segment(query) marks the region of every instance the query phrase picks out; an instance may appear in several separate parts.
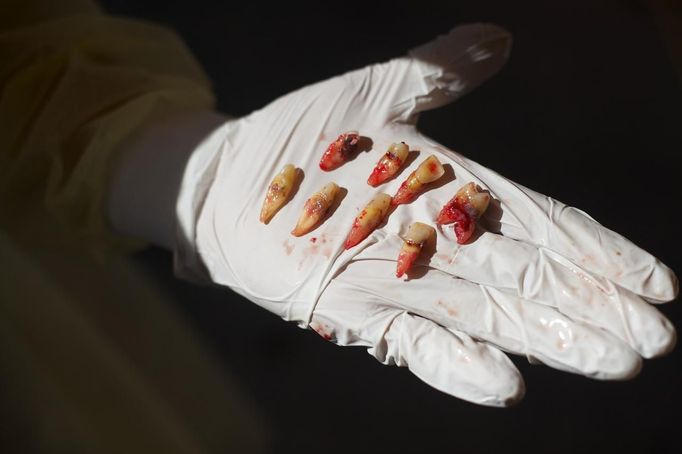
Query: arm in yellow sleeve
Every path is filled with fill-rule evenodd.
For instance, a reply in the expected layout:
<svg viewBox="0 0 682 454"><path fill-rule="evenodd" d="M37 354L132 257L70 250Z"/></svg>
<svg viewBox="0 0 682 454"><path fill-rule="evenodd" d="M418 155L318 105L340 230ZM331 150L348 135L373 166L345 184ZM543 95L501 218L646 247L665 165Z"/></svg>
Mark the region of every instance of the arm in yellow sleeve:
<svg viewBox="0 0 682 454"><path fill-rule="evenodd" d="M212 110L214 101L208 80L180 39L168 29L131 20L109 17L99 14L95 8L44 16L39 14L27 18L18 2L9 2L0 16L16 20L0 22L0 122L0 228L11 231L16 236L27 235L49 241L49 229L63 229L98 255L141 244L113 232L107 219L105 207L112 169L125 149L122 145L148 123L185 113ZM153 150L159 162L165 161L167 149Z"/></svg>

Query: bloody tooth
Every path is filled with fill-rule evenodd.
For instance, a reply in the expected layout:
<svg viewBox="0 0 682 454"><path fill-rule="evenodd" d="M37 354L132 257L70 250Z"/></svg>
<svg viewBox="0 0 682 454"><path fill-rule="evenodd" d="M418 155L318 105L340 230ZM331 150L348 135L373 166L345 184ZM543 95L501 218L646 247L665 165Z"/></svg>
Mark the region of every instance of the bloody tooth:
<svg viewBox="0 0 682 454"><path fill-rule="evenodd" d="M319 163L320 168L325 171L331 171L343 164L355 150L359 141L360 137L357 132L347 132L340 135L335 141L330 144L324 153Z"/></svg>
<svg viewBox="0 0 682 454"><path fill-rule="evenodd" d="M396 276L399 278L410 269L421 251L424 244L435 232L434 228L428 225L418 222L414 222L409 228L403 239L404 243L398 257L397 262Z"/></svg>
<svg viewBox="0 0 682 454"><path fill-rule="evenodd" d="M339 187L336 183L332 182L326 185L319 191L315 193L306 201L296 226L291 233L295 236L301 236L313 230L317 224L322 218L332 204L339 191Z"/></svg>
<svg viewBox="0 0 682 454"><path fill-rule="evenodd" d="M263 203L260 215L260 221L267 224L271 219L286 201L293 187L297 172L295 167L290 164L286 164L280 173L275 176L269 186Z"/></svg>
<svg viewBox="0 0 682 454"><path fill-rule="evenodd" d="M382 222L389 210L391 203L391 197L381 192L370 201L355 219L344 245L345 249L349 249L356 245L366 238Z"/></svg>
<svg viewBox="0 0 682 454"><path fill-rule="evenodd" d="M424 188L423 186L436 180L444 174L444 169L441 163L434 155L429 155L419 166L415 171L411 173L405 181L401 185L392 202L393 206L412 202Z"/></svg>
<svg viewBox="0 0 682 454"><path fill-rule="evenodd" d="M403 164L409 152L409 147L403 142L391 144L386 153L380 158L368 179L367 183L371 186L375 187L382 183L395 174Z"/></svg>
<svg viewBox="0 0 682 454"><path fill-rule="evenodd" d="M475 183L471 182L460 188L452 199L444 205L439 214L437 219L437 223L442 224L454 223L454 229L458 244L463 244L467 242L473 234L477 220L481 217L487 208L490 200L490 194L479 191Z"/></svg>

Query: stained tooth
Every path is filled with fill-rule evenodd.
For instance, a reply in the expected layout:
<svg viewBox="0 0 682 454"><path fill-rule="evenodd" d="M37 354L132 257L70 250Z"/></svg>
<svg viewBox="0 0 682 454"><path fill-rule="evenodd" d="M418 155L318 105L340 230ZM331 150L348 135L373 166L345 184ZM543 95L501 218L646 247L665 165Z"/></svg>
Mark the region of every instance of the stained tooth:
<svg viewBox="0 0 682 454"><path fill-rule="evenodd" d="M475 230L475 223L483 214L487 208L490 200L490 194L479 191L475 183L471 182L460 188L452 199L444 205L439 214L437 220L438 224L445 224L454 223L454 228L458 243L463 244L467 242Z"/></svg>
<svg viewBox="0 0 682 454"><path fill-rule="evenodd" d="M485 212L489 204L490 199L490 195L487 193L475 193L470 199L471 204L476 210L480 217L481 214Z"/></svg>
<svg viewBox="0 0 682 454"><path fill-rule="evenodd" d="M411 224L403 238L407 242L409 242L413 244L417 244L421 245L429 239L435 233L435 229L431 226L420 222L415 222Z"/></svg>
<svg viewBox="0 0 682 454"><path fill-rule="evenodd" d="M359 243L375 230L378 225L382 222L389 210L391 203L391 197L381 192L370 201L355 219L345 243L345 249L349 249Z"/></svg>
<svg viewBox="0 0 682 454"><path fill-rule="evenodd" d="M280 173L275 176L269 186L263 203L260 215L260 221L264 223L268 223L276 213L284 204L290 194L295 182L297 171L293 165L287 163Z"/></svg>
<svg viewBox="0 0 682 454"><path fill-rule="evenodd" d="M424 189L424 185L431 183L444 175L444 168L438 159L433 155L429 155L419 166L415 171L410 174L400 187L393 200L392 204L397 205L409 203L413 201Z"/></svg>
<svg viewBox="0 0 682 454"><path fill-rule="evenodd" d="M408 155L409 151L408 145L403 142L399 143L393 143L384 155L380 158L367 181L370 186L377 186L396 174L397 172L403 164Z"/></svg>
<svg viewBox="0 0 682 454"><path fill-rule="evenodd" d="M409 226L408 231L403 238L404 242L398 257L397 262L396 276L400 277L409 270L419 255L425 242L432 236L435 235L435 229L428 225L419 222L415 222Z"/></svg>
<svg viewBox="0 0 682 454"><path fill-rule="evenodd" d="M444 173L444 169L442 165L438 159L433 155L429 155L420 165L415 172L419 181L423 184L431 183L441 177Z"/></svg>
<svg viewBox="0 0 682 454"><path fill-rule="evenodd" d="M339 191L339 187L336 183L332 182L326 185L319 191L315 193L306 201L295 228L291 233L295 236L301 236L313 230L318 223L324 216L327 211L332 204Z"/></svg>
<svg viewBox="0 0 682 454"><path fill-rule="evenodd" d="M341 134L335 141L330 144L324 153L319 163L320 168L325 171L330 171L342 165L353 153L357 147L360 137L357 132L352 131Z"/></svg>

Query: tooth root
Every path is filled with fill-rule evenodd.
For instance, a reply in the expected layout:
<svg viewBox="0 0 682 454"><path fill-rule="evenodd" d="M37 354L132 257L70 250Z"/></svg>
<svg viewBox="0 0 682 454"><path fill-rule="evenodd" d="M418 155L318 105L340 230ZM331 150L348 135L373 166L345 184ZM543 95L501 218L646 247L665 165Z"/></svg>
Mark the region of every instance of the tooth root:
<svg viewBox="0 0 682 454"><path fill-rule="evenodd" d="M313 230L318 223L324 216L329 208L332 204L339 191L339 186L334 182L326 184L320 191L315 193L305 202L304 207L299 218L296 226L291 233L295 236L301 236Z"/></svg>
<svg viewBox="0 0 682 454"><path fill-rule="evenodd" d="M383 221L391 205L391 197L386 194L381 193L374 197L365 207L355 219L345 243L345 249L349 249L359 243L375 230L378 225Z"/></svg>
<svg viewBox="0 0 682 454"><path fill-rule="evenodd" d="M419 255L425 242L435 234L435 229L428 225L418 222L414 222L409 228L403 239L404 239L403 245L399 254L397 262L396 276L400 277L409 270Z"/></svg>
<svg viewBox="0 0 682 454"><path fill-rule="evenodd" d="M416 247L416 251L407 248L404 245L403 248L400 252L397 260L396 277L400 278L410 269L417 258L421 249L422 248Z"/></svg>
<svg viewBox="0 0 682 454"><path fill-rule="evenodd" d="M449 224L455 222L466 220L469 216L460 204L460 199L456 196L445 204L442 208L437 218L437 224Z"/></svg>
<svg viewBox="0 0 682 454"><path fill-rule="evenodd" d="M324 153L319 163L320 168L325 171L330 171L335 169L340 166L352 155L356 148L360 138L359 134L354 131L341 134L335 141L330 144Z"/></svg>
<svg viewBox="0 0 682 454"><path fill-rule="evenodd" d="M396 174L405 161L409 152L409 146L403 142L402 142L392 144L384 155L380 158L367 181L370 186L377 186Z"/></svg>
<svg viewBox="0 0 682 454"><path fill-rule="evenodd" d="M393 200L393 205L398 205L412 202L419 194L424 189L424 185L435 181L444 175L444 169L441 163L434 155L429 155L419 166L415 171L410 174L400 187Z"/></svg>
<svg viewBox="0 0 682 454"><path fill-rule="evenodd" d="M275 176L269 186L263 203L260 215L260 221L267 224L287 200L295 183L297 172L296 168L290 164L286 164L280 173Z"/></svg>
<svg viewBox="0 0 682 454"><path fill-rule="evenodd" d="M396 206L402 204L406 204L412 202L416 197L418 195L422 185L420 181L416 177L416 173L412 172L404 182L402 183L392 201L392 205Z"/></svg>
<svg viewBox="0 0 682 454"><path fill-rule="evenodd" d="M489 204L490 200L490 194L480 192L475 194L470 198L470 202L472 206L477 211L479 219L486 210Z"/></svg>
<svg viewBox="0 0 682 454"><path fill-rule="evenodd" d="M476 226L475 221L471 220L469 222L455 223L454 225L454 229L458 244L465 244L470 238L473 234Z"/></svg>

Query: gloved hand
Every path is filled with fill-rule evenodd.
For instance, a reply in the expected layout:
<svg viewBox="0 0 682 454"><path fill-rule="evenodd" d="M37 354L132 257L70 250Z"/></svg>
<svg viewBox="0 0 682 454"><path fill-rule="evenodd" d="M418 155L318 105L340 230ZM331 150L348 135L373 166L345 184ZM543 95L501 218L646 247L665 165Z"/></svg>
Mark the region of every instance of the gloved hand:
<svg viewBox="0 0 682 454"><path fill-rule="evenodd" d="M176 266L181 276L206 272L212 281L230 288L277 315L312 329L340 345L362 345L382 363L409 367L414 374L437 389L469 401L501 407L519 399L525 391L521 375L501 350L526 356L555 368L601 379L631 378L640 369L641 359L661 355L674 346L675 329L651 304L675 299L678 284L673 273L658 260L619 235L603 227L585 213L523 187L421 135L415 127L419 112L451 102L495 73L506 61L511 41L509 34L496 26L479 24L459 27L403 57L356 71L292 92L244 118L227 122L197 149L187 167L177 203L181 227ZM414 220L433 225L440 208L469 180L490 191L492 202L471 242L459 245L450 226L438 227L435 252L424 254L417 262L417 275L397 280L394 265L402 243L399 237ZM447 177L410 204L398 206L383 225L355 247L345 251L343 243L357 213L379 191L393 196L401 182L430 153L445 163ZM290 235L306 199L331 180L345 189L341 202L317 229L299 238ZM259 223L259 213L269 181L289 162L303 170L303 179L290 200L267 225ZM372 141L372 147L332 172L323 172L317 165L325 149L340 133L355 130ZM405 141L418 157L407 164L396 177L375 189L365 183L375 163L392 142Z"/></svg>

